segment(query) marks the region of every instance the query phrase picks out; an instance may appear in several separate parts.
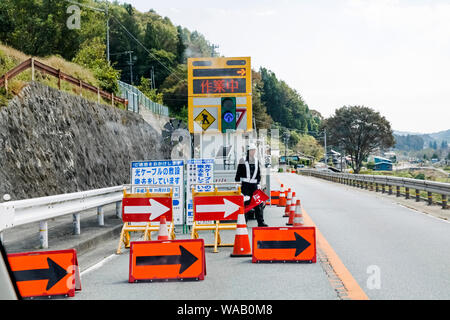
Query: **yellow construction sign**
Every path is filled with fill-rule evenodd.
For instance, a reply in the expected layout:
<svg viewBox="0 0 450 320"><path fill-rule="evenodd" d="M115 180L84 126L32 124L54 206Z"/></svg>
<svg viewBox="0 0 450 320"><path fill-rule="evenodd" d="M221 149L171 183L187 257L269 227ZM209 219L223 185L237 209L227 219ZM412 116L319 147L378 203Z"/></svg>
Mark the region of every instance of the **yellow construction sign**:
<svg viewBox="0 0 450 320"><path fill-rule="evenodd" d="M226 58L222 57L218 58L204 57L206 58L188 58L188 115L189 119L188 124L191 133L216 132L222 132L222 123L221 118L222 98L227 97L234 98L236 103L236 112L239 116L236 122L236 130L247 132L252 130L252 74L250 57L232 57ZM204 118L199 113L199 111L207 108L212 117L217 114L215 126L208 125L208 119Z"/></svg>
<svg viewBox="0 0 450 320"><path fill-rule="evenodd" d="M214 122L216 119L205 109L203 109L194 120L197 123L201 126L203 130L207 130Z"/></svg>

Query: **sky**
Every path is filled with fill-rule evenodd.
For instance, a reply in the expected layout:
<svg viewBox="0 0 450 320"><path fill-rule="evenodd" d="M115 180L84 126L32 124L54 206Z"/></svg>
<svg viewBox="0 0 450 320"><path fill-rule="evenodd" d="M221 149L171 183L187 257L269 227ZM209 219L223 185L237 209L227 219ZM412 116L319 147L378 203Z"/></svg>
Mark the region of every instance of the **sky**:
<svg viewBox="0 0 450 320"><path fill-rule="evenodd" d="M363 105L380 112L390 123L394 130L422 133L430 133L450 129L450 0L229 0L225 1L177 0L127 0L122 2L131 3L138 11L145 12L152 9L162 16L167 16L173 23L202 33L210 43L220 46L215 50L225 57L251 56L252 69L258 70L262 66L272 71L301 95L310 108L318 111L325 117L333 116L335 110L345 105Z"/></svg>

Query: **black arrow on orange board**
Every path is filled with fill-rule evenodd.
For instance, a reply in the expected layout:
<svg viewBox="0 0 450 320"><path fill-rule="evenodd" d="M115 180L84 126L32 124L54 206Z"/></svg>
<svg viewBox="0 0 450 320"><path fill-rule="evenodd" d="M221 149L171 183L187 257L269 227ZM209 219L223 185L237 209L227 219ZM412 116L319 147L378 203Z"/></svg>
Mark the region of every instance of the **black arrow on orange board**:
<svg viewBox="0 0 450 320"><path fill-rule="evenodd" d="M181 254L179 255L152 256L142 256L136 257L136 266L161 265L175 265L180 264L179 274L181 274L187 269L194 263L199 259L191 253L186 249L183 246L179 245L180 250Z"/></svg>
<svg viewBox="0 0 450 320"><path fill-rule="evenodd" d="M48 280L46 290L50 289L68 274L67 271L47 256L48 268L46 269L32 269L28 270L14 271L14 276L17 282L22 281L47 280Z"/></svg>
<svg viewBox="0 0 450 320"><path fill-rule="evenodd" d="M299 233L294 232L295 238L295 240L289 240L285 241L281 240L275 241L262 241L264 240L257 241L257 248L260 249L296 249L295 256L297 256L301 253L312 244L310 243L298 234Z"/></svg>

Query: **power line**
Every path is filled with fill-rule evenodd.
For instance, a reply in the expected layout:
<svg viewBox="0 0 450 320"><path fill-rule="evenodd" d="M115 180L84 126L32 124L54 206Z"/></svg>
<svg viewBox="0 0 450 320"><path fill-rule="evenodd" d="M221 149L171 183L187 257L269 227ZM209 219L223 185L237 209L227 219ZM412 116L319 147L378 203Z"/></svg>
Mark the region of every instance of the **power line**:
<svg viewBox="0 0 450 320"><path fill-rule="evenodd" d="M127 30L125 26L119 21L119 19L112 14L111 13L111 17L113 17L117 23L121 26L130 37L138 44L155 60L161 65L168 71L172 74L180 81L182 81L182 80L176 73L176 71L171 68L167 66L162 62L143 45L132 33Z"/></svg>

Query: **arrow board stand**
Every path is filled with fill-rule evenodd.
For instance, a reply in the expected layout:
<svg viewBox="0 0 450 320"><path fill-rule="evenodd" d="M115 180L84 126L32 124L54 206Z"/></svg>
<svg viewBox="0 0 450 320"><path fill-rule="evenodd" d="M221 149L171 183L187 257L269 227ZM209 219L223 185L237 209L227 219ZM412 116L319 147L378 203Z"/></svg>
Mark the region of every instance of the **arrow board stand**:
<svg viewBox="0 0 450 320"><path fill-rule="evenodd" d="M171 239L175 239L174 225L172 209L172 191L168 193L127 193L125 188L122 203L122 219L124 223L122 229L116 254L120 254L123 244L126 248L130 248L131 236L131 232L138 232L143 233L143 241L151 240L151 232L159 232L159 221L162 216L166 216L166 221L170 223L168 227L168 232Z"/></svg>
<svg viewBox="0 0 450 320"><path fill-rule="evenodd" d="M305 262L316 263L316 238L315 227L304 226L302 227L256 227L252 229L252 263L267 262Z"/></svg>
<svg viewBox="0 0 450 320"><path fill-rule="evenodd" d="M213 247L213 253L218 253L218 247L233 247L235 243L222 243L220 235L220 230L236 230L237 226L236 222L239 209L244 206L244 202L240 187L236 190L228 191L218 191L217 186L213 192L196 192L193 188L192 192L194 212L194 219L191 231L191 239L198 239L199 235L198 231L212 230L214 233L214 243L210 244L205 244L205 247Z"/></svg>
<svg viewBox="0 0 450 320"><path fill-rule="evenodd" d="M204 245L203 239L184 239L182 240L150 241L145 241L131 242L130 252L129 275L129 283L133 283L141 281L182 280L204 280L206 273L206 269Z"/></svg>
<svg viewBox="0 0 450 320"><path fill-rule="evenodd" d="M22 298L47 297L73 297L76 291L81 291L81 280L77 257L75 248L66 250L17 253L8 254L8 260L20 293Z"/></svg>

